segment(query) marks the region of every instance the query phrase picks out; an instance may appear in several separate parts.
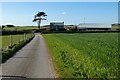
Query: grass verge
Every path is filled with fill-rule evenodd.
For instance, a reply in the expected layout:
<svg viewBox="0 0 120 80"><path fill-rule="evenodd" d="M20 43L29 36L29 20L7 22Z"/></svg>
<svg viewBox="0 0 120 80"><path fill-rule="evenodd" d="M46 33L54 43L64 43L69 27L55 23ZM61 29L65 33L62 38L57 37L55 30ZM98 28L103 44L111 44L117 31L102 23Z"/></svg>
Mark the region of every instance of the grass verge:
<svg viewBox="0 0 120 80"><path fill-rule="evenodd" d="M6 50L2 51L1 55L2 53L2 59L0 59L2 63L6 62L6 60L7 60L11 57L19 50L32 40L34 37L34 36L24 41L18 42L20 43L13 45L15 46L10 47Z"/></svg>

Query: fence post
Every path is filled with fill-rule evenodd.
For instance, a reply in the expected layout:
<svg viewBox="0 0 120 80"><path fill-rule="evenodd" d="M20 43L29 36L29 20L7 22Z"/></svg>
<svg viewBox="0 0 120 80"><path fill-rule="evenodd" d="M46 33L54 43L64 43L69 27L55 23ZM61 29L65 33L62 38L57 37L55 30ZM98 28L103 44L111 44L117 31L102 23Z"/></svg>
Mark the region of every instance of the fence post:
<svg viewBox="0 0 120 80"><path fill-rule="evenodd" d="M31 32L30 34L30 39L31 37Z"/></svg>
<svg viewBox="0 0 120 80"><path fill-rule="evenodd" d="M26 41L28 37L28 34L26 34Z"/></svg>
<svg viewBox="0 0 120 80"><path fill-rule="evenodd" d="M18 33L18 44L20 41L20 35Z"/></svg>
<svg viewBox="0 0 120 80"><path fill-rule="evenodd" d="M24 41L24 34L22 34L23 38L22 40Z"/></svg>
<svg viewBox="0 0 120 80"><path fill-rule="evenodd" d="M29 38L29 33L28 35L28 40Z"/></svg>
<svg viewBox="0 0 120 80"><path fill-rule="evenodd" d="M25 40L25 32L24 34L24 42Z"/></svg>
<svg viewBox="0 0 120 80"><path fill-rule="evenodd" d="M10 35L10 46L12 46L13 40L12 39L12 35Z"/></svg>

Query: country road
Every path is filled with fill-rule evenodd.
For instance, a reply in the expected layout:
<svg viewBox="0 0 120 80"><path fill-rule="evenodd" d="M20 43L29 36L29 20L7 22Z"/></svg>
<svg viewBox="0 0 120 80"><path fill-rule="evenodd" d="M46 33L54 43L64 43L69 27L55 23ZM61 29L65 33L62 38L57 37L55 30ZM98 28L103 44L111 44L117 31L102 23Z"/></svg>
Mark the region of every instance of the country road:
<svg viewBox="0 0 120 80"><path fill-rule="evenodd" d="M2 67L2 74L0 74L4 77L10 77L14 78L12 77L21 78L55 78L55 73L51 59L51 58L48 52L46 45L44 41L44 39L41 34L37 35L39 34L36 34L35 38L29 43L24 47L16 53L17 54L8 60L7 61L7 62L2 64L0 67Z"/></svg>

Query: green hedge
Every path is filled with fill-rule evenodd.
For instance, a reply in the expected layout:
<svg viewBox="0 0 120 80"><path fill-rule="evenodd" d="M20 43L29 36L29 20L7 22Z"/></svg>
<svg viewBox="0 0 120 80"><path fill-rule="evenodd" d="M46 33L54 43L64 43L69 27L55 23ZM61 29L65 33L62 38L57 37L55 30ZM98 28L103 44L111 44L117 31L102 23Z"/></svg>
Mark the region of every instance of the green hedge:
<svg viewBox="0 0 120 80"><path fill-rule="evenodd" d="M8 50L2 51L2 58L1 62L3 63L11 57L19 50L28 43L34 38L34 36L30 38L25 41L18 42L20 43L18 44L17 44L12 47L7 49Z"/></svg>
<svg viewBox="0 0 120 80"><path fill-rule="evenodd" d="M120 32L120 31L49 31L45 30L47 31L42 31L40 32L44 34L55 33L111 33L115 32L116 33Z"/></svg>

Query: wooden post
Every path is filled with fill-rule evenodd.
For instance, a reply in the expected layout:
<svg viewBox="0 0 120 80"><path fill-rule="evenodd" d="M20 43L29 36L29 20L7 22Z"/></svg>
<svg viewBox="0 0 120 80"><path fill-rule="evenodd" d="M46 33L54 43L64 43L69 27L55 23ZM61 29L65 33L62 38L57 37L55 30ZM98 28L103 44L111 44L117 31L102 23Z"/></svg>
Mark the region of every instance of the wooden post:
<svg viewBox="0 0 120 80"><path fill-rule="evenodd" d="M19 35L19 43L21 41L20 34Z"/></svg>
<svg viewBox="0 0 120 80"><path fill-rule="evenodd" d="M29 38L29 33L28 35L28 40Z"/></svg>
<svg viewBox="0 0 120 80"><path fill-rule="evenodd" d="M26 39L27 41L28 34L26 34Z"/></svg>
<svg viewBox="0 0 120 80"><path fill-rule="evenodd" d="M30 34L30 39L31 37L31 32Z"/></svg>
<svg viewBox="0 0 120 80"><path fill-rule="evenodd" d="M18 33L18 44L20 41L20 35Z"/></svg>
<svg viewBox="0 0 120 80"><path fill-rule="evenodd" d="M12 39L12 35L10 35L10 46L12 46L13 40Z"/></svg>
<svg viewBox="0 0 120 80"><path fill-rule="evenodd" d="M25 32L24 34L24 42L25 40Z"/></svg>
<svg viewBox="0 0 120 80"><path fill-rule="evenodd" d="M25 42L26 40L26 35L28 34L25 34Z"/></svg>

